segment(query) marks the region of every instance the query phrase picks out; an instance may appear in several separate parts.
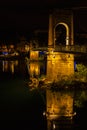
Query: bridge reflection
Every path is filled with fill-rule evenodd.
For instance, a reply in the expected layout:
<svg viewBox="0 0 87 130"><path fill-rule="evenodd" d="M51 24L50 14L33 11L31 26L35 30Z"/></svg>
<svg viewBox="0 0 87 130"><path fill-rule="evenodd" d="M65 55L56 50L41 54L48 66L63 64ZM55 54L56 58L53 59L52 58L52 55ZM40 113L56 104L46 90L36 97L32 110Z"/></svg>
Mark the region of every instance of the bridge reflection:
<svg viewBox="0 0 87 130"><path fill-rule="evenodd" d="M47 124L48 130L61 128L64 129L62 128L70 129L72 127L73 123L73 116L76 114L73 109L74 99L74 92L70 91L58 91L46 90L46 110Z"/></svg>

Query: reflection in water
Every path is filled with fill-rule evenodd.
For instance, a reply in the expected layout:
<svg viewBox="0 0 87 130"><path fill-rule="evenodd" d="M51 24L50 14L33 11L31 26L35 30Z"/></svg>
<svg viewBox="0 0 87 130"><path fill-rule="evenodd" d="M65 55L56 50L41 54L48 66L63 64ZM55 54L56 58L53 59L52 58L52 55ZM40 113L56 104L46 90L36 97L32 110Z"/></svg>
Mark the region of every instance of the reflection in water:
<svg viewBox="0 0 87 130"><path fill-rule="evenodd" d="M9 72L14 73L15 66L18 66L18 60L14 61L9 61L3 60L2 63L2 68L3 72L8 72L11 71Z"/></svg>
<svg viewBox="0 0 87 130"><path fill-rule="evenodd" d="M31 107L31 106L34 106L40 102L38 97L37 94L39 91L40 98L46 97L44 98L44 102L46 102L45 106L46 111L44 114L46 118L45 118L47 122L47 130L69 130L73 129L73 125L78 122L77 121L73 120L77 118L81 121L83 120L82 116L79 114L78 109L84 110L85 104L87 101L87 92L82 90L80 91L71 91L67 89L63 90L58 90L54 91L49 88L45 89L43 89L41 90L45 90L43 93L40 89L37 89L36 93L35 91L28 91L30 95L25 96L25 101L23 105L25 105L27 101L28 103L28 108L24 106L20 108L25 108L27 110L26 115L30 107L32 111L30 113L32 112L35 119L35 113L38 117L38 115L33 107L33 111ZM44 80L48 83L47 81L51 81L51 82L59 80L62 77L60 76L73 75L74 73L74 55L70 54L68 54L52 52L51 54L47 55L47 61L42 63L43 62L31 62L27 63L27 72L29 75L28 80L32 78L33 83L33 87L38 88L40 82L40 81L41 76L43 80L45 78L48 80ZM26 66L22 61L21 64L18 60L16 61L12 61L8 60L10 61L1 61L0 68L1 68L3 72L10 72L13 74L15 74L17 68L18 73L17 74L21 73L25 74L25 66ZM15 100L15 97L14 98L15 104L18 100L20 101L19 99L18 99L21 92L21 85L23 87L22 90L22 92L24 88L27 92L27 89L23 86L23 82L20 84L22 85L18 84L18 88L15 85L16 90L14 88L13 91L14 94L14 89L17 96L17 92L18 94L18 96ZM22 100L21 102L24 100L24 95L21 94L21 98L20 99ZM13 93L12 95L12 87L14 86L11 86L11 95L15 96L14 95ZM35 99L37 98L37 100L34 100L32 98L35 94ZM40 105L38 108L38 113L42 111L39 110ZM27 96L29 96L33 94L33 96L27 98ZM20 77L21 78L19 75L18 77L17 84ZM20 113L19 110L18 106L18 113ZM20 88L20 90L18 90L19 86ZM7 92L7 89L3 90L5 91L6 90ZM18 103L17 105L21 103L19 102ZM24 94L25 94L25 90L24 90ZM44 96L42 94L45 93ZM19 115L22 115L22 111L21 114ZM19 94L18 91L19 91L20 91ZM9 94L10 93L6 94L9 95ZM86 112L85 110L84 114ZM28 118L30 118L29 115ZM79 121L78 124L80 124ZM23 80L24 81L25 77ZM30 98L30 103L29 101Z"/></svg>
<svg viewBox="0 0 87 130"><path fill-rule="evenodd" d="M40 73L40 64L37 62L31 62L29 65L29 73L31 78L32 76L32 78L36 76L37 77L39 77Z"/></svg>
<svg viewBox="0 0 87 130"><path fill-rule="evenodd" d="M43 114L46 115L47 123L47 130L72 130L76 129L76 130L82 127L82 130L86 127L87 129L87 127L86 123L87 124L86 120L87 116L87 90L82 90L74 91L68 90L64 90L58 91L60 90L54 91L53 91L50 89L46 89L46 112ZM83 119L85 118L85 120ZM83 121L84 120L84 123Z"/></svg>
<svg viewBox="0 0 87 130"><path fill-rule="evenodd" d="M61 91L59 92L54 92L56 91L52 92L51 90L47 90L46 94L47 96L47 115L48 113L47 118L50 119L48 118L53 119L58 118L60 116L65 116L72 117L73 113L73 92L64 92L66 91L62 92Z"/></svg>
<svg viewBox="0 0 87 130"><path fill-rule="evenodd" d="M44 63L38 62L32 61L34 62L30 61L32 62L27 62L28 73L30 77L29 79L30 79L29 83L28 84L30 88L31 86L31 89L38 88L39 85L40 87L40 83L41 79L43 80L46 76L46 65L44 61Z"/></svg>
<svg viewBox="0 0 87 130"><path fill-rule="evenodd" d="M64 126L62 127L66 127L70 128L72 125L73 116L75 115L74 110L73 112L74 96L73 98L74 94L74 93L70 91L56 91L58 92L54 91L54 93L52 90L48 90L47 88L46 93L46 110L47 124L48 130L54 129Z"/></svg>
<svg viewBox="0 0 87 130"><path fill-rule="evenodd" d="M27 63L28 72L30 76L30 78L41 77L43 76L41 75L46 75L46 63L44 62L34 62L36 61L32 62L33 61Z"/></svg>
<svg viewBox="0 0 87 130"><path fill-rule="evenodd" d="M2 61L3 70L2 68L3 72L7 70L8 70L8 61Z"/></svg>

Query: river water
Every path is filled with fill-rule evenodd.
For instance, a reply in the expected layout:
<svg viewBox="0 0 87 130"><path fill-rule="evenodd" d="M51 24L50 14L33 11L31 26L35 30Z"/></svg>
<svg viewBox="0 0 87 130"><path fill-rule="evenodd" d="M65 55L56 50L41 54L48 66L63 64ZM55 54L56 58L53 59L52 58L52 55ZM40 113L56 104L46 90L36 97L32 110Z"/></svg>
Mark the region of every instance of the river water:
<svg viewBox="0 0 87 130"><path fill-rule="evenodd" d="M69 90L53 91L49 89L38 89L36 86L36 89L31 89L31 88L28 84L30 80L30 78L34 78L38 77L38 78L47 76L50 80L54 79L59 78L60 72L63 74L67 73L66 72L70 74L70 72L73 73L73 71L69 69L71 68L72 69L76 62L72 60L68 61L68 69L65 62L60 63L61 65L60 69L56 66L59 66L59 61L56 63L53 61L50 62L50 60L45 62L34 62L26 63L25 59L21 59L19 60L15 60L11 61L11 60L0 61L0 129L2 130L7 129L12 130L19 129L30 130L28 129L34 130L38 129L39 130L55 130L53 129L60 130L77 130L87 128L87 124L86 126L87 120L87 91L85 90L71 91ZM64 68L61 67L66 67L65 71L64 73ZM64 62L65 59L62 57ZM73 59L72 57L71 55L71 59Z"/></svg>

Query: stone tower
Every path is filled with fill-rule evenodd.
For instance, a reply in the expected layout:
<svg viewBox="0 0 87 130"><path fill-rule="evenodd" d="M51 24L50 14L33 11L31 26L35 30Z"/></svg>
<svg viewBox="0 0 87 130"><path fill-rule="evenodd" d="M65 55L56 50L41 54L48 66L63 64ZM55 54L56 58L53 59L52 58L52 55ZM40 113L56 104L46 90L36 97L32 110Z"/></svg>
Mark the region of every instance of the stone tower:
<svg viewBox="0 0 87 130"><path fill-rule="evenodd" d="M57 39L56 35L56 31L57 27L62 25L63 27L64 29L65 27L65 45L73 45L74 44L74 40L73 27L73 11L72 10L62 9L54 9L54 11L53 9L49 15L49 25L48 40L48 47L53 47L53 49L56 45L56 37ZM58 33L58 29L57 32L59 35L61 32ZM63 35L61 37L63 40Z"/></svg>

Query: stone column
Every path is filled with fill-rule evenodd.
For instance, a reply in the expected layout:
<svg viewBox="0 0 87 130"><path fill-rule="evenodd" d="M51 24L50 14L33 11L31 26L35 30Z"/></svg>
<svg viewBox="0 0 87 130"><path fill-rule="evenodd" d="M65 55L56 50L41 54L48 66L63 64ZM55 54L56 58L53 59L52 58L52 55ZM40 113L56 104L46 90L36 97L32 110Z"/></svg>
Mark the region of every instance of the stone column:
<svg viewBox="0 0 87 130"><path fill-rule="evenodd" d="M69 36L66 36L66 45L69 45Z"/></svg>
<svg viewBox="0 0 87 130"><path fill-rule="evenodd" d="M52 48L53 46L53 23L52 14L50 14L49 17L49 26L48 39L48 48Z"/></svg>
<svg viewBox="0 0 87 130"><path fill-rule="evenodd" d="M71 15L71 45L74 45L74 34L73 21L73 12Z"/></svg>

